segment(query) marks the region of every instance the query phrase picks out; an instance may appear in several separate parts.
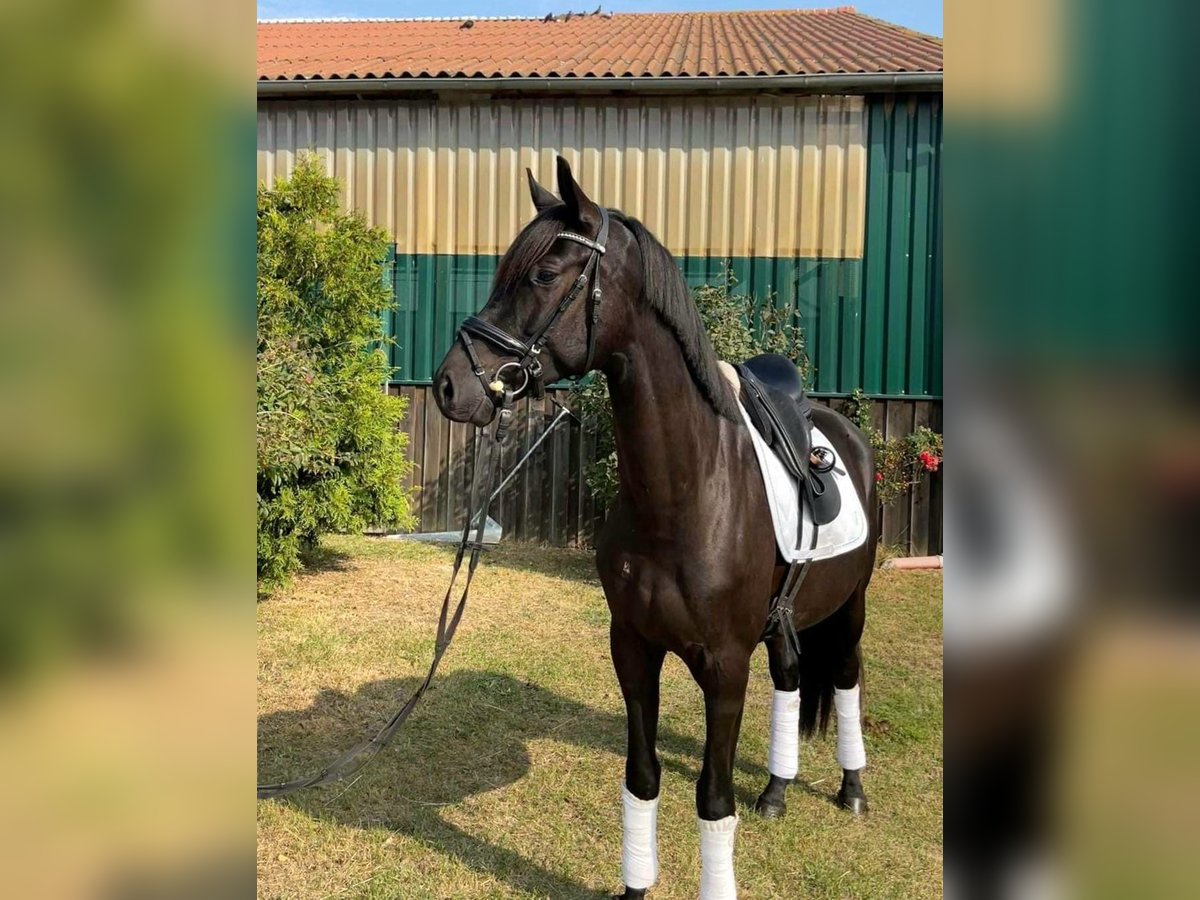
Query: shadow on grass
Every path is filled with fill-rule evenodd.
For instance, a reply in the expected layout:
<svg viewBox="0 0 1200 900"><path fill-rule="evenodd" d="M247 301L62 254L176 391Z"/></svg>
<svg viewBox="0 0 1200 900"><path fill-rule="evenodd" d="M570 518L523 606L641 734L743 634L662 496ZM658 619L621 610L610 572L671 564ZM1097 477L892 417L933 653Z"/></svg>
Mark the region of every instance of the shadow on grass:
<svg viewBox="0 0 1200 900"><path fill-rule="evenodd" d="M498 544L490 546L484 555L482 567L495 567L526 572L588 584L600 588L594 552L567 548L545 546L534 543L505 539ZM435 549L445 554L448 559L452 559L456 548L456 542L433 543L413 542L408 546L421 546ZM391 542L398 541L404 543L402 538L376 536L369 538L385 547ZM333 562L339 566L353 556L334 550L328 551L341 557Z"/></svg>
<svg viewBox="0 0 1200 900"><path fill-rule="evenodd" d="M557 578L586 583L599 587L600 583L593 552L588 551L540 546L536 544L513 541L503 541L487 553L486 562L506 568L521 570Z"/></svg>
<svg viewBox="0 0 1200 900"><path fill-rule="evenodd" d="M304 574L346 571L350 562L354 559L352 554L330 546L325 541L320 541L316 546L301 553L301 560Z"/></svg>
<svg viewBox="0 0 1200 900"><path fill-rule="evenodd" d="M390 747L349 787L335 785L280 800L318 819L361 828L388 828L409 836L479 872L526 892L557 898L601 898L611 896L553 872L499 843L464 831L444 819L439 808L460 803L474 795L516 783L530 771L528 742L546 737L624 757L625 716L601 712L504 674L470 671L453 673L438 681ZM315 771L375 731L417 684L417 679L389 679L366 684L353 695L325 689L307 710L263 715L258 722L259 782L275 782ZM663 766L692 779L698 777L703 744L692 737L661 730L658 744ZM528 809L529 816L562 817L565 826L574 818L570 806ZM592 843L584 828L564 828L585 854ZM612 786L614 816L611 824L619 843L618 783ZM739 761L739 769L766 780L766 769ZM595 862L612 867L614 882L620 867L616 859ZM695 767L673 760L673 756L687 757ZM755 797L739 797L740 802L753 804Z"/></svg>

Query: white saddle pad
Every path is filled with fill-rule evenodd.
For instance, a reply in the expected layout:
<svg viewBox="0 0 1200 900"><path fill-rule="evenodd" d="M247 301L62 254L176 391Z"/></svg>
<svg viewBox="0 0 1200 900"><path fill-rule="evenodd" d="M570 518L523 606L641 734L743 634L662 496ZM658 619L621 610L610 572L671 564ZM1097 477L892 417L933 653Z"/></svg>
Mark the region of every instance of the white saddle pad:
<svg viewBox="0 0 1200 900"><path fill-rule="evenodd" d="M836 459L832 474L834 485L841 495L841 509L835 521L818 528L816 545L812 547L813 525L809 508L804 508L803 535L797 547L800 508L797 483L758 432L744 407L739 403L739 408L750 434L763 478L778 547L784 560L790 562L827 559L850 551L862 545L869 534L868 522L861 502L850 477L832 445L814 425L811 444L831 448ZM721 362L723 373L740 389L740 381L732 366Z"/></svg>

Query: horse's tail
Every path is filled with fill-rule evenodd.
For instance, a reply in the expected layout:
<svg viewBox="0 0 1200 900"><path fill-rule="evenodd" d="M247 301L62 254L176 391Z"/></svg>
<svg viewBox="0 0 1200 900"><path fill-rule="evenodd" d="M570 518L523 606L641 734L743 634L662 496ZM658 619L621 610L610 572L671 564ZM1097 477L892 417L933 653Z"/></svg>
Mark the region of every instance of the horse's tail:
<svg viewBox="0 0 1200 900"><path fill-rule="evenodd" d="M857 653L857 637L852 634L851 618L854 596L824 620L798 633L800 645L800 693L801 703L800 726L802 736L809 737L818 729L823 735L826 731L833 707L834 681L836 675L845 667L848 655Z"/></svg>
<svg viewBox="0 0 1200 900"><path fill-rule="evenodd" d="M829 652L830 645L841 642L836 640L841 609L831 616L798 634L800 645L799 661L801 710L800 717L801 734L805 737L811 736L818 728L822 734L826 731L832 708L835 670L839 660L839 654Z"/></svg>

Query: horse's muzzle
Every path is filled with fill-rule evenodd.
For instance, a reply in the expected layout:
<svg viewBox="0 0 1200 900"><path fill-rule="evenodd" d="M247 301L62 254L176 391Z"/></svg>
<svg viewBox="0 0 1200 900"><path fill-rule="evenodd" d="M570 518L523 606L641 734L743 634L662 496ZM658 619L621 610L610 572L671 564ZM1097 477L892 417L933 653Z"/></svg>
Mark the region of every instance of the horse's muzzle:
<svg viewBox="0 0 1200 900"><path fill-rule="evenodd" d="M457 365L453 357L462 353L450 355L435 375L433 386L434 399L442 414L452 421L468 423L478 427L483 427L491 423L496 415L497 409L493 400L484 390L480 382L464 359Z"/></svg>

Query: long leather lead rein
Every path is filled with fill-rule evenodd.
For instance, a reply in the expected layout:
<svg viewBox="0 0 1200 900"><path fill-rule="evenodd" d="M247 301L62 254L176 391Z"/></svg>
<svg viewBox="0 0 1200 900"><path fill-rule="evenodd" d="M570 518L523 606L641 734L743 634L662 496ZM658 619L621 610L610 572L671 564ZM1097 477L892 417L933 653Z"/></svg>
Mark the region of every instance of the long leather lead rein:
<svg viewBox="0 0 1200 900"><path fill-rule="evenodd" d="M258 800L288 795L300 790L345 780L359 771L383 750L411 713L432 682L438 667L456 632L465 610L473 578L484 549L483 539L488 509L499 492L569 412L560 405L560 413L517 464L499 487L495 487L501 455L501 445L512 421L511 394L507 392L501 402L496 426L488 443L486 488L481 489L480 476L482 453L477 453L472 471L470 509L477 512L466 519L456 553L451 578L442 602L438 620L434 654L426 676L403 705L371 739L349 750L314 775L291 781L256 786ZM467 576L461 595L451 614L451 598L465 558L467 562ZM477 443L485 443L486 430L481 428L476 431Z"/></svg>

